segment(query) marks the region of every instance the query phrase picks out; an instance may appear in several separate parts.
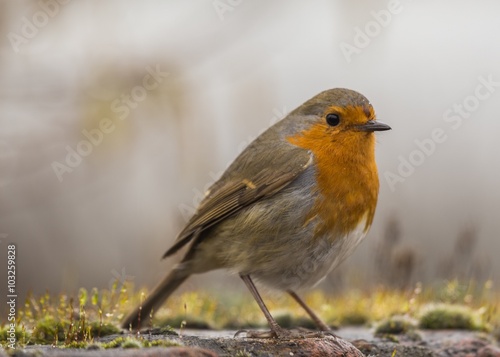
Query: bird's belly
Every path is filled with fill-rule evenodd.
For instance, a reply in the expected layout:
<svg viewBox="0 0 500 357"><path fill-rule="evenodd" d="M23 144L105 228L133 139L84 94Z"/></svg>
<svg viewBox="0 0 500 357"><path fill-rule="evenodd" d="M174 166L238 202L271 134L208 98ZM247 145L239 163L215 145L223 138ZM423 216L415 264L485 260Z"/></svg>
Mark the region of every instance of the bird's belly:
<svg viewBox="0 0 500 357"><path fill-rule="evenodd" d="M354 250L364 238L367 232L366 225L366 219L362 219L355 229L346 235L334 237L330 234L326 234L321 237L308 237L295 242L292 246L287 249L287 254L279 255L274 255L274 259L265 264L254 265L254 267L247 267L247 272L258 281L272 288L283 290L298 290L315 286L319 283L335 268L345 259L352 254Z"/></svg>

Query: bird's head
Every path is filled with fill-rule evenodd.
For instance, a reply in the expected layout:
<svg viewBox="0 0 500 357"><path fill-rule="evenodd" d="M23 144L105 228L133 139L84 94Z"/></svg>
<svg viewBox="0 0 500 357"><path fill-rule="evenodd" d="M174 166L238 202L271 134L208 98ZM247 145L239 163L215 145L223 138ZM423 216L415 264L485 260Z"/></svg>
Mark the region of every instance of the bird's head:
<svg viewBox="0 0 500 357"><path fill-rule="evenodd" d="M374 109L366 97L359 93L348 89L338 88L322 92L306 102L292 113L297 117L308 118L309 126L297 135L288 138L292 142L298 140L310 142L307 146L318 146L328 148L331 144L335 144L337 152L343 148L353 150L373 150L374 142L373 132L389 130L391 129L387 124L377 121Z"/></svg>

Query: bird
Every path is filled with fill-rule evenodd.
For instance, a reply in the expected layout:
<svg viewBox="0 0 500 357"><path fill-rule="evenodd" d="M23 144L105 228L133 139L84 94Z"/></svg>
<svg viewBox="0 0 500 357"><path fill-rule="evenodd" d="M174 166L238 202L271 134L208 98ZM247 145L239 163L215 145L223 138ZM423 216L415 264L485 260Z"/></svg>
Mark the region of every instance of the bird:
<svg viewBox="0 0 500 357"><path fill-rule="evenodd" d="M187 250L182 259L159 284L146 299L123 320L122 327L126 329L139 329L142 322L158 310L169 296L190 276L218 269L224 269L240 276L266 318L270 331L245 331L248 337L287 338L293 333L279 325L270 313L255 284L287 293L305 310L320 331L330 331L330 327L307 305L297 292L310 289L318 284L336 267L350 255L366 235L373 221L378 198L379 183L375 154L375 132L391 130L390 126L377 120L373 107L365 96L353 90L342 88L336 88L323 91L305 102L260 135L243 150L215 183L209 188L196 211L162 258L170 257L186 246Z"/></svg>

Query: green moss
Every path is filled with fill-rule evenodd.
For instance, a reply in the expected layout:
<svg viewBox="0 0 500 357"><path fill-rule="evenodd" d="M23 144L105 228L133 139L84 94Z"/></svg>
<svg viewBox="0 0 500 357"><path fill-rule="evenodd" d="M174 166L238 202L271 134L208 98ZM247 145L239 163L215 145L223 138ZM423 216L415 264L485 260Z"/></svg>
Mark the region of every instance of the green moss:
<svg viewBox="0 0 500 357"><path fill-rule="evenodd" d="M166 339L157 339L159 340L148 341L145 343L144 344L145 347L178 347L183 346L183 344L177 341Z"/></svg>
<svg viewBox="0 0 500 357"><path fill-rule="evenodd" d="M291 328L296 326L294 318L290 313L286 312L281 312L283 313L278 313L273 316L278 324L279 325L284 328Z"/></svg>
<svg viewBox="0 0 500 357"><path fill-rule="evenodd" d="M63 347L65 348L78 349L87 349L90 344L90 342L84 341L71 341L70 343L66 343Z"/></svg>
<svg viewBox="0 0 500 357"><path fill-rule="evenodd" d="M404 316L399 316L397 315L382 321L377 326L375 330L375 335L396 334L406 334L412 331L417 327L415 322Z"/></svg>
<svg viewBox="0 0 500 357"><path fill-rule="evenodd" d="M390 334L379 334L378 337L389 341L393 343L399 344L399 339L396 335Z"/></svg>
<svg viewBox="0 0 500 357"><path fill-rule="evenodd" d="M124 338L123 337L119 337L114 339L113 340L106 343L103 343L102 346L105 349L111 349L120 347L123 342Z"/></svg>
<svg viewBox="0 0 500 357"><path fill-rule="evenodd" d="M142 348L143 346L142 342L137 339L131 338L126 338L121 345L122 348L127 349L138 348Z"/></svg>
<svg viewBox="0 0 500 357"><path fill-rule="evenodd" d="M452 329L475 330L481 330L485 327L481 323L478 317L471 309L466 306L449 304L431 304L424 307L420 317L419 326L424 329L430 329L434 330L439 329Z"/></svg>
<svg viewBox="0 0 500 357"><path fill-rule="evenodd" d="M14 328L14 334L16 342L16 345L24 345L30 342L31 334L27 332L25 328L15 325ZM4 346L9 344L9 340L8 340L11 336L11 329L10 325L5 325L4 327L0 327L0 345Z"/></svg>
<svg viewBox="0 0 500 357"><path fill-rule="evenodd" d="M370 320L370 319L367 313L363 311L351 311L341 315L339 321L341 326L359 326L367 324Z"/></svg>
<svg viewBox="0 0 500 357"><path fill-rule="evenodd" d="M90 328L91 337L95 338L96 337L101 337L119 333L122 331L114 325L113 325L109 323L101 323L96 321L89 324Z"/></svg>
<svg viewBox="0 0 500 357"><path fill-rule="evenodd" d="M313 330L316 330L317 328L316 324L310 318L301 316L297 317L292 314L288 312L283 313L275 314L274 318L279 325L284 328L293 328L300 327Z"/></svg>
<svg viewBox="0 0 500 357"><path fill-rule="evenodd" d="M72 324L68 321L64 320L60 321L48 316L43 319L38 321L33 331L33 339L35 343L44 344L52 344L57 342L66 343L65 347L72 346L75 348L83 348L95 338L119 333L120 331L117 327L111 324L102 324L98 322L93 322L86 325L84 320L77 321Z"/></svg>
<svg viewBox="0 0 500 357"><path fill-rule="evenodd" d="M129 337L118 337L109 342L102 344L102 347L105 349L111 349L123 347L123 344L127 343L131 340L137 340L137 339Z"/></svg>
<svg viewBox="0 0 500 357"><path fill-rule="evenodd" d="M151 341L144 339L140 339L132 337L119 337L109 342L102 344L103 349L124 348L134 348L165 347L175 347L182 346L181 343L173 340L163 339L159 339Z"/></svg>
<svg viewBox="0 0 500 357"><path fill-rule="evenodd" d="M33 331L32 336L35 343L42 344L52 344L56 342L61 341L62 342L66 340L66 331L69 326L69 322L62 322L57 320L50 316L45 317L37 322Z"/></svg>
<svg viewBox="0 0 500 357"><path fill-rule="evenodd" d="M309 329L314 330L318 328L314 322L310 318L306 317L299 317L295 319L295 326Z"/></svg>
<svg viewBox="0 0 500 357"><path fill-rule="evenodd" d="M164 326L160 327L160 332L161 334L178 335L174 328L170 326L166 325L168 326Z"/></svg>

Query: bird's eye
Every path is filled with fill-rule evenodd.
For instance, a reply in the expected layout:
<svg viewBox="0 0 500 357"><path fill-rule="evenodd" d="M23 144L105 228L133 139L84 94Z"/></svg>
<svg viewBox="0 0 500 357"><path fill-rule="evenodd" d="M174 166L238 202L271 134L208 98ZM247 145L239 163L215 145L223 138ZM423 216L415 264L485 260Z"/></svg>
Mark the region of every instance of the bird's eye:
<svg viewBox="0 0 500 357"><path fill-rule="evenodd" d="M340 117L339 115L334 113L329 113L331 114L327 114L326 119L327 123L331 126L337 126L340 122Z"/></svg>

